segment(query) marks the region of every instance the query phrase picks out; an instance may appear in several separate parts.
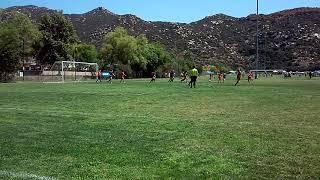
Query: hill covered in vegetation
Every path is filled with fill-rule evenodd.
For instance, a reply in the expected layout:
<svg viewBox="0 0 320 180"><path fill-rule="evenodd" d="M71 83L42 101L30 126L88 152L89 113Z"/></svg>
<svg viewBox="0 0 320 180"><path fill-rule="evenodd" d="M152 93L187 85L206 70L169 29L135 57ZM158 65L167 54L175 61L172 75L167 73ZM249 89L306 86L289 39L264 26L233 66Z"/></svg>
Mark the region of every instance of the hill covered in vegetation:
<svg viewBox="0 0 320 180"><path fill-rule="evenodd" d="M165 45L172 53L178 56L183 55L190 51L199 63L204 64L225 64L231 67L236 67L240 66L248 68L254 68L256 36L256 15L251 15L241 18L236 18L221 14L206 17L201 20L187 24L186 23L156 22L145 21L133 15L118 15L111 12L106 9L100 7L83 14L64 14L72 22L81 41L92 44L100 47L104 36L119 26L123 27L132 35L145 34L149 41L154 42L158 41ZM260 15L259 19L260 23L259 27L260 63L260 69L281 68L292 70L320 69L320 8L299 8L297 9L288 10L266 15ZM32 6L23 6L21 7L11 7L6 9L6 11L18 11L26 14L36 22L44 13L52 13L56 11L47 8Z"/></svg>

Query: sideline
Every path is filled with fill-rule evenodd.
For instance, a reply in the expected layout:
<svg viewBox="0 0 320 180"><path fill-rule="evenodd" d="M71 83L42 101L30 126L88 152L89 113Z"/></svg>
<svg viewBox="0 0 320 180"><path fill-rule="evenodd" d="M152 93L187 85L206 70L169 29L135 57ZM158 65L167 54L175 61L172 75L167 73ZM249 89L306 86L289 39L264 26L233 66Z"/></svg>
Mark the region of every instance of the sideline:
<svg viewBox="0 0 320 180"><path fill-rule="evenodd" d="M30 178L40 180L54 180L56 179L52 177L40 176L34 174L19 172L3 171L0 170L0 177L4 177L19 178L24 178L22 179Z"/></svg>

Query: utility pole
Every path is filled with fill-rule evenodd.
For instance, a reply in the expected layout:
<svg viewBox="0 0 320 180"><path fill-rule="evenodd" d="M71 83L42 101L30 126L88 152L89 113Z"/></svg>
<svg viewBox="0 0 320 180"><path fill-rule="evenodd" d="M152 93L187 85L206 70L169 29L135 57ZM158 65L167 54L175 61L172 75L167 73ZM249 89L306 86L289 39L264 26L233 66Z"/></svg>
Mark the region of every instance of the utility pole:
<svg viewBox="0 0 320 180"><path fill-rule="evenodd" d="M76 82L76 62L75 64L77 52L77 47L75 47L74 52L74 72L75 76L74 79Z"/></svg>
<svg viewBox="0 0 320 180"><path fill-rule="evenodd" d="M23 40L22 45L22 50L23 48L22 57L22 62L23 60L22 64L23 68L22 66L22 70L23 82L25 78L24 79L25 71L25 66L24 68L25 64L25 40L23 36L22 42Z"/></svg>
<svg viewBox="0 0 320 180"><path fill-rule="evenodd" d="M258 45L259 41L259 26L258 28L259 22L259 0L257 0L256 5L257 5L256 14L256 19L257 17L256 22L256 66L255 79L259 78L258 77L258 73L257 71L259 68L259 43Z"/></svg>

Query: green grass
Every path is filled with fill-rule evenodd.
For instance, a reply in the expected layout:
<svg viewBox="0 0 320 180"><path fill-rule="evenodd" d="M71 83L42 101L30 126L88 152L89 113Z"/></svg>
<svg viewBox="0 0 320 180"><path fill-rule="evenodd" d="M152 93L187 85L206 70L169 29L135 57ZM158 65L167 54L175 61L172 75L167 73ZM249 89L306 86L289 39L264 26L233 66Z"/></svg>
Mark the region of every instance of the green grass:
<svg viewBox="0 0 320 180"><path fill-rule="evenodd" d="M243 80L238 87L232 86L234 80L229 80L222 86L202 79L197 89L186 88L185 84L176 82L171 84L161 80L149 86L145 81L132 80L123 85L116 81L112 84L78 83L53 84L35 83L22 83L0 84L0 173L0 178L20 179L20 176L13 176L5 173L26 173L60 179L152 179L157 178L190 179L223 178L281 179L285 178L314 179L320 178L320 79L306 80L260 79L250 86Z"/></svg>

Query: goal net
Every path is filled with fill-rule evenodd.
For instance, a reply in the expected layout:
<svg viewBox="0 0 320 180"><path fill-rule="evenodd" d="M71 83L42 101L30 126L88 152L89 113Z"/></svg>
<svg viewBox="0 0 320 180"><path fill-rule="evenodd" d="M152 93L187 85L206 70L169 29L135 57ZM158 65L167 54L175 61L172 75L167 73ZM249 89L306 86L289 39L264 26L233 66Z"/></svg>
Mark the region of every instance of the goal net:
<svg viewBox="0 0 320 180"><path fill-rule="evenodd" d="M68 81L84 81L88 80L95 79L95 74L96 72L99 68L97 63L78 62L72 61L57 61L52 65L50 70L48 71L43 71L43 75L51 76L55 81L63 81L61 82Z"/></svg>

